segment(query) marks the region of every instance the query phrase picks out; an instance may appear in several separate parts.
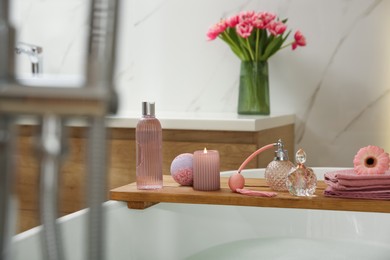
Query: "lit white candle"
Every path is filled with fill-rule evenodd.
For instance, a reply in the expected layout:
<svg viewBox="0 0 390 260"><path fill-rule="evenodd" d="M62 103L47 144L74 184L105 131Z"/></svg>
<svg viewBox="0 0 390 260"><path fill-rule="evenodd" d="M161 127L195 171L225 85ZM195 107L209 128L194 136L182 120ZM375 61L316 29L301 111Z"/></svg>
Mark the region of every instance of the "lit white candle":
<svg viewBox="0 0 390 260"><path fill-rule="evenodd" d="M208 150L205 148L202 152L202 150L194 152L193 161L193 188L196 190L206 191L219 190L220 188L220 161L219 152L215 150Z"/></svg>

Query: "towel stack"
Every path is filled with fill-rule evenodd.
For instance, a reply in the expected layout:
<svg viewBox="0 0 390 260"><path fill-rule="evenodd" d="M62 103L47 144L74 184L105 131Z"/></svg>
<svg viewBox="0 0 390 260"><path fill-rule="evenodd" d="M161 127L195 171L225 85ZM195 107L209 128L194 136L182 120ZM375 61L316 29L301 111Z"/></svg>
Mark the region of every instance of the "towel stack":
<svg viewBox="0 0 390 260"><path fill-rule="evenodd" d="M325 183L329 186L324 190L324 195L329 197L350 198L363 199L367 199L390 200L390 171L387 171L383 174L359 175L352 169L347 170L341 170L333 172L329 172L325 174Z"/></svg>

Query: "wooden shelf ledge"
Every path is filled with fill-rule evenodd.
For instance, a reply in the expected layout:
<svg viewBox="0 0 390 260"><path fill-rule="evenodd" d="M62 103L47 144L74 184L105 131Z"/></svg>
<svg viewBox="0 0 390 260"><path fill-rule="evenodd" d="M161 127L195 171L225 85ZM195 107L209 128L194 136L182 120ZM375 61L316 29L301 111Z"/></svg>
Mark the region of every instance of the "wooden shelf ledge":
<svg viewBox="0 0 390 260"><path fill-rule="evenodd" d="M160 202L200 204L226 205L243 206L290 208L325 210L359 211L366 212L375 212L390 213L390 201L380 200L350 199L324 197L323 193L327 185L322 181L318 181L315 196L311 197L298 197L290 195L289 192L278 192L277 196L272 198L262 197L253 197L231 192L227 185L228 177L221 177L221 189L217 191L195 191L192 187L182 186L177 183L168 175L164 175L163 184L163 189L157 190L137 190L136 182L110 190L110 199L114 200L127 202L129 208L134 209L144 209L154 205ZM246 179L246 187L253 190L272 191L267 185L264 179Z"/></svg>

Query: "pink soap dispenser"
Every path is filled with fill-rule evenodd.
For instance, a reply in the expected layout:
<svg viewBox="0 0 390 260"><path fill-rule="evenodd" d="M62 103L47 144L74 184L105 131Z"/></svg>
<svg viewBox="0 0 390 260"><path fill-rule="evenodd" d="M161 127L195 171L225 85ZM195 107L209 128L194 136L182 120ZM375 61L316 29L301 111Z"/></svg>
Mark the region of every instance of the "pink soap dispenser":
<svg viewBox="0 0 390 260"><path fill-rule="evenodd" d="M163 184L162 159L162 130L160 122L155 116L155 103L146 102L142 102L142 116L136 127L136 181L138 189L158 189L162 188Z"/></svg>

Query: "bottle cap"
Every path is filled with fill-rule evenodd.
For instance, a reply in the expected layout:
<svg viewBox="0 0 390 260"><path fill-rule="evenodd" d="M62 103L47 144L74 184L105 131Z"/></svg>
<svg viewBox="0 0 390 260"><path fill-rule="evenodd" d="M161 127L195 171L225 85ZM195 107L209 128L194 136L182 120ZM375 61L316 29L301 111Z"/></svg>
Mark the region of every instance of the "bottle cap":
<svg viewBox="0 0 390 260"><path fill-rule="evenodd" d="M155 116L155 102L142 102L142 115L145 116Z"/></svg>

